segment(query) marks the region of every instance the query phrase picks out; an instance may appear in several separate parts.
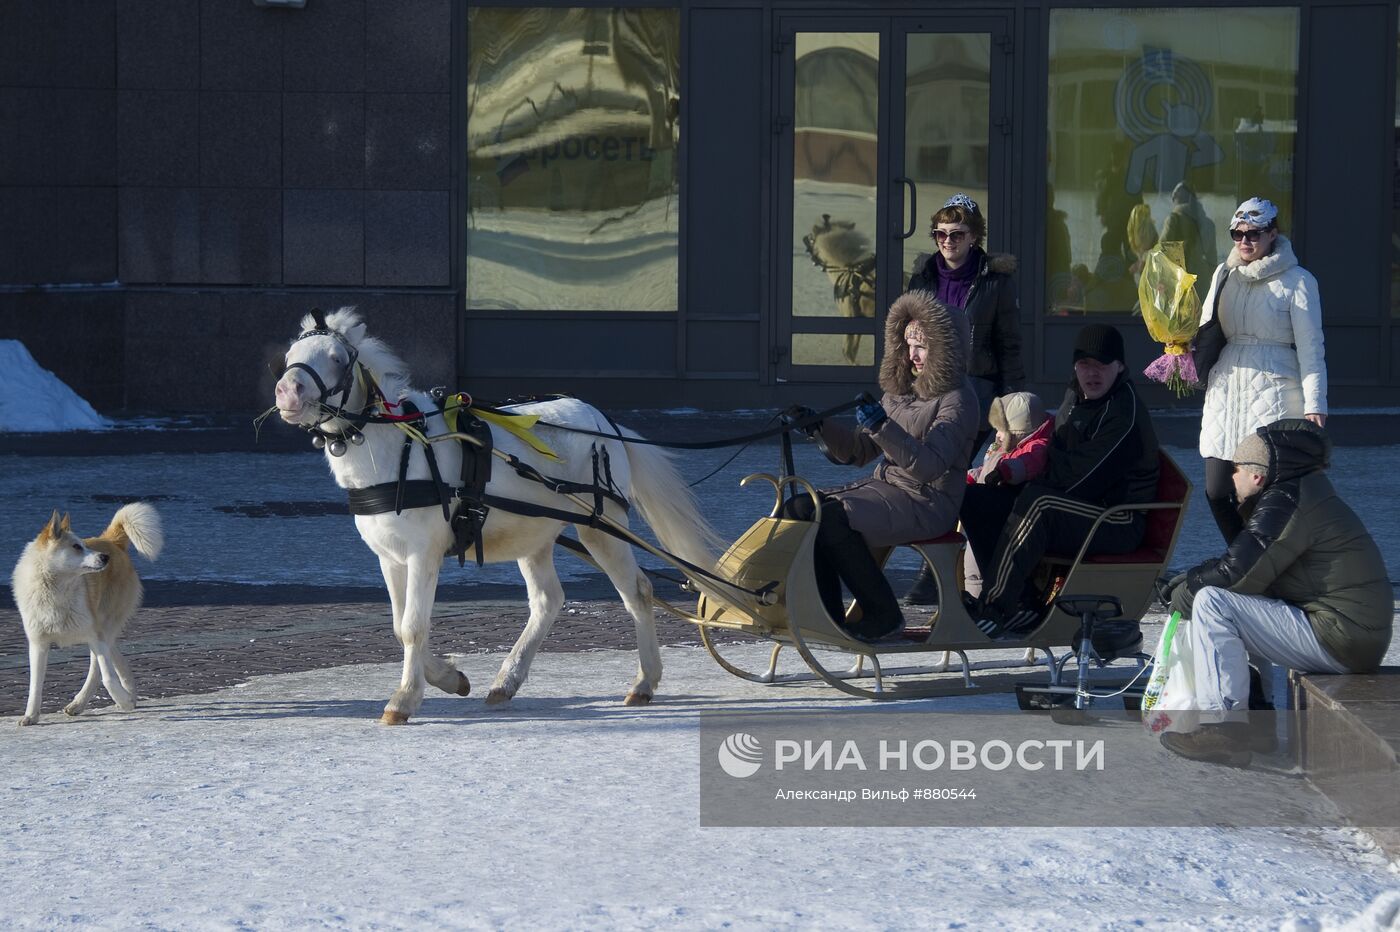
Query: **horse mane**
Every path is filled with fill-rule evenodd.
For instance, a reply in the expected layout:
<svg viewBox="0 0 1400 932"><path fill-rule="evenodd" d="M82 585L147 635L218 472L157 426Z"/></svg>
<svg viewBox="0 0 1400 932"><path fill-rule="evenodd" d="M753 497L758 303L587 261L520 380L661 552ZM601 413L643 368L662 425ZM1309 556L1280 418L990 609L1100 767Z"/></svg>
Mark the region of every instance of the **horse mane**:
<svg viewBox="0 0 1400 932"><path fill-rule="evenodd" d="M359 361L371 374L387 398L400 398L412 391L407 365L398 354L380 339L366 335L367 328L356 306L344 306L326 316L327 328L340 334L359 351ZM303 330L314 327L313 318L308 314L302 321Z"/></svg>

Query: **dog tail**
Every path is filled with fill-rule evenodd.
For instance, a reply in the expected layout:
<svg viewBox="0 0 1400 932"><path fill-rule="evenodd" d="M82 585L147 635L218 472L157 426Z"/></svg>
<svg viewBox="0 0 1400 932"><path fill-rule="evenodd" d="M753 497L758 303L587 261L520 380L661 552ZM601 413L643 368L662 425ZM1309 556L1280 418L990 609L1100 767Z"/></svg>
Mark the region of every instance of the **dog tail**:
<svg viewBox="0 0 1400 932"><path fill-rule="evenodd" d="M161 521L154 507L144 502L134 502L120 508L101 537L125 549L129 542L141 554L151 560L155 560L163 547L164 539Z"/></svg>

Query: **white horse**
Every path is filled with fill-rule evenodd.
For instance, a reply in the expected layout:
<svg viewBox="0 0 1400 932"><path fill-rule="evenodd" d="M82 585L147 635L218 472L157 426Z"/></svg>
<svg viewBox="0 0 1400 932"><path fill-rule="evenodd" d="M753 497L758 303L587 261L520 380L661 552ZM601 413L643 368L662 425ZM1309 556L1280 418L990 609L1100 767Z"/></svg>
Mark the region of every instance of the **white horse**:
<svg viewBox="0 0 1400 932"><path fill-rule="evenodd" d="M393 402L409 399L422 412L436 408L426 393L411 389L404 363L380 340L366 336L366 326L353 308L343 308L325 317L323 329L311 314L302 319L302 334L289 346L286 369L275 387L276 408L284 421L328 436L327 460L336 483L347 490L397 482L405 433L392 423L365 423L362 442L343 443L338 436L357 441L353 423L337 413L385 415L392 409L376 400L366 376ZM431 619L439 571L455 537L439 506L354 517L358 532L378 558L391 601L393 628L405 651L401 681L380 719L387 724L402 724L420 708L426 680L445 692L468 695L467 677L428 648ZM550 461L506 428L490 425L494 447L553 477L591 485L594 480L593 445L607 450L615 489L638 509L665 549L700 567L711 569L719 542L666 453L658 448L553 429L541 422L533 431L562 461ZM552 559L555 541L567 522L550 518L523 517L493 507L482 528L483 557L490 562L516 560L526 585L531 613L525 628L502 665L485 699L488 706L508 702L525 682L532 659L563 605L563 591ZM640 572L629 544L580 523L577 536L614 585L635 622L640 668L624 700L630 706L651 701L662 673L649 580ZM579 503L522 476L494 456L486 494L587 515ZM614 428L600 411L577 399L560 399L511 407L513 413L534 414L550 424L611 433ZM455 441L432 444L443 481L460 486L461 444ZM413 443L407 474L410 481L430 478L423 443ZM627 525L627 511L608 499L603 513L620 525ZM430 435L446 432L440 416L429 419L423 432ZM624 437L640 437L623 428Z"/></svg>

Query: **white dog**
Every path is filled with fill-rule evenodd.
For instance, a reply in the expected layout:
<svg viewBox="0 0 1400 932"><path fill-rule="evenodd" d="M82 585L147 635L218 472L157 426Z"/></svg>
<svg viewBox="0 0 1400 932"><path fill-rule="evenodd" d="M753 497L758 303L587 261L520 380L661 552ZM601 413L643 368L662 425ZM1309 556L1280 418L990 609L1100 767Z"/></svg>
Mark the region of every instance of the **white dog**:
<svg viewBox="0 0 1400 932"><path fill-rule="evenodd" d="M117 639L142 602L142 586L126 550L129 542L145 557L154 559L164 544L160 520L152 505L137 502L121 507L100 537L81 539L72 532L68 514L60 519L57 511L21 555L12 577L12 590L28 639L31 674L27 708L18 725L31 725L38 720L49 649L86 643L90 651L90 666L84 685L64 711L73 716L83 711L96 687L98 675L120 710L134 710L134 685L128 665L116 647Z"/></svg>

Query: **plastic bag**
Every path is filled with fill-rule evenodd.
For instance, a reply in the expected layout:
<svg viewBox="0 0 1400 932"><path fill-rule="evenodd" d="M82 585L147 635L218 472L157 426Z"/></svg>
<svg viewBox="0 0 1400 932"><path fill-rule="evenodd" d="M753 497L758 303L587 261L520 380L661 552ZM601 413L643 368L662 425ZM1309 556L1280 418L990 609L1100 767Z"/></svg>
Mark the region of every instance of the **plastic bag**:
<svg viewBox="0 0 1400 932"><path fill-rule="evenodd" d="M1140 308L1150 336L1164 344L1165 353L1143 371L1147 377L1168 385L1180 398L1189 394L1199 383L1189 346L1200 325L1201 305L1194 287L1197 277L1184 269L1183 244L1177 242L1158 243L1145 254L1138 288Z"/></svg>
<svg viewBox="0 0 1400 932"><path fill-rule="evenodd" d="M1153 670L1148 682L1141 705L1143 724L1148 731L1155 735L1165 732L1190 732L1198 728L1200 715L1195 706L1195 659L1186 629L1190 619L1182 619L1179 612L1173 612L1158 642Z"/></svg>

